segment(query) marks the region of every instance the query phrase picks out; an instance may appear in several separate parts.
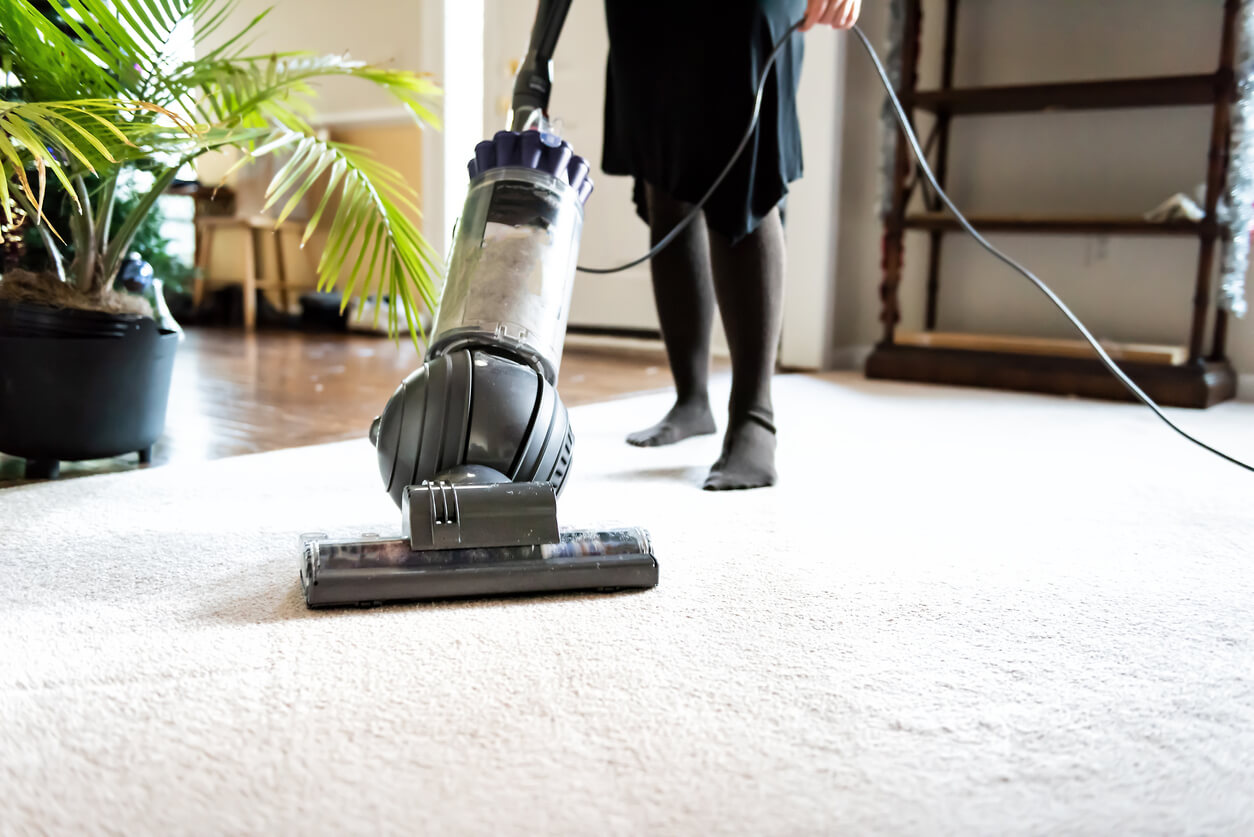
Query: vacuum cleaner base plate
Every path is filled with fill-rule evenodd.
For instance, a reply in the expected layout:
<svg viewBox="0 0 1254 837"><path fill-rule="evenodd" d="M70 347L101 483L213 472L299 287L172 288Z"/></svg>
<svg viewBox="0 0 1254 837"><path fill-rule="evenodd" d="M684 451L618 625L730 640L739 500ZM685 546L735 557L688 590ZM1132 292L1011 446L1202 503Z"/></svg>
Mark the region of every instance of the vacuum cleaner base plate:
<svg viewBox="0 0 1254 837"><path fill-rule="evenodd" d="M333 539L321 534L302 535L300 575L306 602L310 608L341 606L370 606L391 602L582 591L612 592L629 589L649 589L658 584L658 566L646 533L640 529L563 530L556 544L464 549L412 550L409 539L366 536L358 539Z"/></svg>

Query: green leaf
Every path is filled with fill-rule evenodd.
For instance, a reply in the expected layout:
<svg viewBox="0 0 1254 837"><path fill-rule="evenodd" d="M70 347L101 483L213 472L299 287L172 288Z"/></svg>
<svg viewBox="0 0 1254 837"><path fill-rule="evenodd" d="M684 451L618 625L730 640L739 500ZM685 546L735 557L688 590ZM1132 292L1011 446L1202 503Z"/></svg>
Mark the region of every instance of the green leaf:
<svg viewBox="0 0 1254 837"><path fill-rule="evenodd" d="M376 232L375 238L371 250L371 254L368 266L365 272L365 285L363 291L362 299L368 299L371 277L379 276L376 285L382 282L382 274L376 274L375 270L378 259L386 240L385 230L380 226ZM365 309L364 305L359 305L358 310L358 318ZM341 312L346 307L348 299L347 297L342 301ZM381 300L376 293L376 312Z"/></svg>
<svg viewBox="0 0 1254 837"><path fill-rule="evenodd" d="M350 237L357 231L363 218L373 209L364 189L354 177L346 181L341 197L340 205L336 215L318 268L321 289L328 290L334 287L347 256L350 244Z"/></svg>
<svg viewBox="0 0 1254 837"><path fill-rule="evenodd" d="M324 211L331 199L340 180L344 177L346 166L342 159L337 159L333 165L330 176L322 197L315 211L307 223L301 239L302 248L315 231L323 215Z"/></svg>
<svg viewBox="0 0 1254 837"><path fill-rule="evenodd" d="M77 205L78 199L65 173L44 146L37 132L28 123L5 121L4 126L5 139L0 151L14 162L18 176L24 187L27 196L35 208L37 216L44 221L48 220L43 213L43 202L46 186L46 171L49 166ZM39 195L33 193L26 175L24 161L13 144L9 142L10 137L21 145L35 167L39 182Z"/></svg>
<svg viewBox="0 0 1254 837"><path fill-rule="evenodd" d="M265 192L269 202L263 209L264 212L283 192L287 190L300 175L306 160L317 156L320 150L314 137L306 136L297 146L292 155L282 168L274 175Z"/></svg>
<svg viewBox="0 0 1254 837"><path fill-rule="evenodd" d="M368 219L361 234L358 255L349 273L350 279L346 286L342 297L340 310L343 311L349 299L353 297L362 276L361 269L366 255L369 250L377 229L381 227L381 221L376 217Z"/></svg>
<svg viewBox="0 0 1254 837"><path fill-rule="evenodd" d="M120 26L110 10L105 9L103 15L98 3L87 0L94 8L89 9L83 0L49 0L68 26L82 39L82 47L95 55L119 77L126 77L134 74L136 65L151 67L157 58L141 46ZM67 7L66 3L83 19L81 24Z"/></svg>
<svg viewBox="0 0 1254 837"><path fill-rule="evenodd" d="M8 176L0 176L0 207L3 211L6 223L10 225L14 223L11 206L10 205L11 201L9 193Z"/></svg>
<svg viewBox="0 0 1254 837"><path fill-rule="evenodd" d="M107 246L101 258L102 268L106 281L111 281L128 249L136 231L151 208L173 181L178 171L178 166L172 166L156 178L150 189L139 202L137 208L128 216Z"/></svg>
<svg viewBox="0 0 1254 837"><path fill-rule="evenodd" d="M62 161L74 161L84 171L96 173L101 166L150 155L160 148L182 153L199 145L199 137L183 133L170 134L170 129L128 119L127 115L151 106L117 100L90 100L77 102L0 102L0 137L6 139L5 154L16 170L42 162L49 167L71 196L73 192L63 178Z"/></svg>
<svg viewBox="0 0 1254 837"><path fill-rule="evenodd" d="M238 44L258 26L272 11L272 7L268 7L258 14L236 34L207 54L202 60L212 62L222 58L232 58L237 54L229 51ZM203 39L218 28L222 21L215 19L208 23L208 32L198 32L198 37Z"/></svg>
<svg viewBox="0 0 1254 837"><path fill-rule="evenodd" d="M170 26L167 20L162 18L163 13L159 4L153 0L142 0L144 7L146 8L152 19L156 24L155 28L160 27L167 30Z"/></svg>
<svg viewBox="0 0 1254 837"><path fill-rule="evenodd" d="M11 71L17 78L28 99L47 101L116 94L122 90L119 80L93 59L91 48L75 42L28 0L5 0L6 10L0 17L0 33L6 43L5 50L11 61Z"/></svg>
<svg viewBox="0 0 1254 837"><path fill-rule="evenodd" d="M33 206L37 198L31 189L25 170L25 163L4 134L0 134L0 156L8 161L8 167L3 165L4 160L0 160L0 172L6 180L9 176L7 168L11 168L19 180L25 194Z"/></svg>
<svg viewBox="0 0 1254 837"><path fill-rule="evenodd" d="M128 2L119 2L117 6L117 11L126 24L143 39L148 49L154 53L159 53L165 46L164 42L153 34L151 27L140 22L135 4Z"/></svg>
<svg viewBox="0 0 1254 837"><path fill-rule="evenodd" d="M32 110L27 116L28 122L34 127L40 129L43 141L53 144L67 152L71 156L79 160L88 171L95 175L95 167L75 142L71 140L49 120ZM106 158L112 160L102 145L99 146Z"/></svg>
<svg viewBox="0 0 1254 837"><path fill-rule="evenodd" d="M138 18L142 20L142 24L136 28L149 33L156 40L163 42L168 35L166 27L158 22L146 3L136 2L123 2L122 4Z"/></svg>
<svg viewBox="0 0 1254 837"><path fill-rule="evenodd" d="M333 154L324 153L318 155L315 162L307 168L307 172L304 182L293 190L291 197L280 212L276 222L280 224L286 219L316 182L322 175L336 160Z"/></svg>

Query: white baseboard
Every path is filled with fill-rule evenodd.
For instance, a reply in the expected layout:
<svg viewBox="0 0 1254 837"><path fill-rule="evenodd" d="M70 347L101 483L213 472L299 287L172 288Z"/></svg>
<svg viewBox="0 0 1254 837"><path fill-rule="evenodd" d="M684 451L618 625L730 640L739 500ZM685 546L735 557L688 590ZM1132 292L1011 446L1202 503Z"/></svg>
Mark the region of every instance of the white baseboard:
<svg viewBox="0 0 1254 837"><path fill-rule="evenodd" d="M863 345L844 346L836 349L831 356L831 368L835 370L861 370L874 347L868 343Z"/></svg>
<svg viewBox="0 0 1254 837"><path fill-rule="evenodd" d="M567 345L609 348L619 348L627 350L665 350L661 339L641 338L625 336L590 334L568 332L565 341ZM730 355L725 338L717 328L711 340L711 356L720 359L728 359Z"/></svg>
<svg viewBox="0 0 1254 837"><path fill-rule="evenodd" d="M1244 402L1254 403L1254 374L1242 374L1238 376L1238 382L1236 400Z"/></svg>
<svg viewBox="0 0 1254 837"><path fill-rule="evenodd" d="M565 345L578 347L609 348L641 352L655 352L664 351L664 347L660 339L653 339L641 337L629 337L613 335L589 334L573 332L568 332L565 338Z"/></svg>

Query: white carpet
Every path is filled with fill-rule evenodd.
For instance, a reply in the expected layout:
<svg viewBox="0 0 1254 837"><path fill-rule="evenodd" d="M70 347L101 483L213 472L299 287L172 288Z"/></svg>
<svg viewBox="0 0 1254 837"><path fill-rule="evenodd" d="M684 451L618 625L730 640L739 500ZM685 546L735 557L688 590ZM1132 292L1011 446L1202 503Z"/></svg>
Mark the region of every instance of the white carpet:
<svg viewBox="0 0 1254 837"><path fill-rule="evenodd" d="M1254 478L1190 450L1132 406L868 382L840 376L778 380L782 486L766 492L712 495L697 488L719 445L715 438L647 452L625 447L620 438L667 405L663 395L576 409L576 473L561 506L564 523L637 522L653 530L662 584L651 593L307 613L299 596L295 547L300 531L396 528L364 441L0 491L0 832L13 833L820 833L1252 833L1254 820ZM1254 458L1254 406L1227 405L1206 413L1175 413L1212 441Z"/></svg>

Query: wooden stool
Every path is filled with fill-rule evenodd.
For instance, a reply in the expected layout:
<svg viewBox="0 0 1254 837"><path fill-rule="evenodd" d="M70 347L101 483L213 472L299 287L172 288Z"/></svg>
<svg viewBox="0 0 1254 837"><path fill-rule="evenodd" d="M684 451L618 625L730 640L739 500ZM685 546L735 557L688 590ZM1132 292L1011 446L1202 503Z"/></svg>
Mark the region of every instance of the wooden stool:
<svg viewBox="0 0 1254 837"><path fill-rule="evenodd" d="M284 311L289 306L287 266L285 262L282 243L282 232L301 229L301 224L288 221L276 228L272 219L260 215L248 218L212 217L197 218L196 264L197 272L193 288L193 307L200 307L208 284L241 284L243 293L243 323L246 331L254 331L256 324L256 294L258 290L277 290ZM215 232L222 229L244 231L243 244L240 255L240 276L210 276L209 269L212 261ZM257 264L260 237L265 234L274 235L276 252L277 274L274 278L259 278Z"/></svg>

